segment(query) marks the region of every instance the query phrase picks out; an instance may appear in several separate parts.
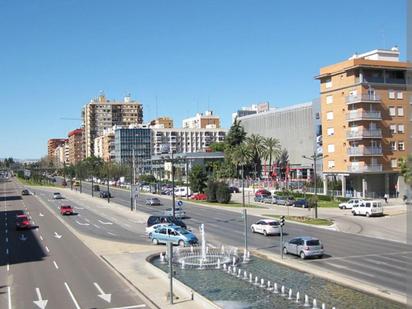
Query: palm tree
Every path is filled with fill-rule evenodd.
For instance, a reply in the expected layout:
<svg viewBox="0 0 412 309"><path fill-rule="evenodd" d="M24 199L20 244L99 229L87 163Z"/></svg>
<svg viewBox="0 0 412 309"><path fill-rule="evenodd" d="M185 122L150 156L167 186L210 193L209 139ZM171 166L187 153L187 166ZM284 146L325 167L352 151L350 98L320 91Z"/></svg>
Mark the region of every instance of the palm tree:
<svg viewBox="0 0 412 309"><path fill-rule="evenodd" d="M272 165L272 159L275 158L279 158L281 151L281 146L279 140L273 137L267 137L269 138L264 138L264 144L265 148L263 153L263 157L265 160L269 160L269 169L271 169Z"/></svg>
<svg viewBox="0 0 412 309"><path fill-rule="evenodd" d="M260 176L261 172L261 160L264 154L265 149L264 140L262 136L254 134L252 134L246 138L246 144L249 149L250 149L251 155L251 160L254 165L255 165L256 169L256 174Z"/></svg>
<svg viewBox="0 0 412 309"><path fill-rule="evenodd" d="M280 169L281 174L283 174L283 173L286 169L289 161L289 157L288 153L286 149L283 149L281 152L279 157L277 161L277 164Z"/></svg>
<svg viewBox="0 0 412 309"><path fill-rule="evenodd" d="M244 166L248 165L251 161L252 157L252 153L249 148L247 144L243 143L238 146L233 148L233 150L231 154L231 162L238 167L241 166L244 168Z"/></svg>

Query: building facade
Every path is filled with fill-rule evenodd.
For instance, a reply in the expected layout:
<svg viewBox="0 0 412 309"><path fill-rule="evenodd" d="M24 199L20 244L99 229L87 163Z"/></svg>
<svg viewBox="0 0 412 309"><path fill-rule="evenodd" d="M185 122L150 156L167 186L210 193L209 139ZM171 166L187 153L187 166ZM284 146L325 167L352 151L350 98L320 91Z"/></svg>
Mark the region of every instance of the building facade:
<svg viewBox="0 0 412 309"><path fill-rule="evenodd" d="M116 126L115 127L104 130L103 134L95 139L94 142L94 156L97 157L101 158L106 162L108 162L114 160L115 156L115 140L114 129Z"/></svg>
<svg viewBox="0 0 412 309"><path fill-rule="evenodd" d="M150 120L149 126L155 128L173 128L173 119L169 117L159 117L155 119L151 121Z"/></svg>
<svg viewBox="0 0 412 309"><path fill-rule="evenodd" d="M111 101L107 99L104 94L100 94L98 98L92 100L83 107L82 115L84 127L85 149L86 158L92 155L94 151L94 139L99 136L102 135L104 130L112 127L115 125L125 126L142 124L143 120L143 107L138 101L132 100L130 96L126 96L123 101Z"/></svg>
<svg viewBox="0 0 412 309"><path fill-rule="evenodd" d="M406 74L408 63L399 61L399 51L396 47L389 50L375 50L359 55L354 55L347 60L320 69L320 75L316 77L320 82L320 89L323 136L323 148L325 156L323 163L323 171L325 175L332 175L339 176L342 181L342 192L346 195L352 194L358 196L380 197L386 194L397 195L400 190L399 181L399 161L411 152L409 117L411 115L409 98L411 93L407 91Z"/></svg>
<svg viewBox="0 0 412 309"><path fill-rule="evenodd" d="M81 161L85 158L84 143L83 129L81 128L72 131L68 133L68 140L69 160L69 164L73 164L74 165Z"/></svg>
<svg viewBox="0 0 412 309"><path fill-rule="evenodd" d="M69 143L67 138L66 141L66 142L55 149L54 155L54 159L55 165L61 168L62 167L66 164L66 165L69 164Z"/></svg>
<svg viewBox="0 0 412 309"><path fill-rule="evenodd" d="M55 151L57 147L65 143L66 141L66 139L64 138L56 138L52 139L49 139L48 142L48 157L53 160L55 159Z"/></svg>
<svg viewBox="0 0 412 309"><path fill-rule="evenodd" d="M194 117L188 118L183 120L182 125L183 128L195 129L206 128L220 128L220 117L213 115L213 111L207 111L203 114L204 113L197 113Z"/></svg>

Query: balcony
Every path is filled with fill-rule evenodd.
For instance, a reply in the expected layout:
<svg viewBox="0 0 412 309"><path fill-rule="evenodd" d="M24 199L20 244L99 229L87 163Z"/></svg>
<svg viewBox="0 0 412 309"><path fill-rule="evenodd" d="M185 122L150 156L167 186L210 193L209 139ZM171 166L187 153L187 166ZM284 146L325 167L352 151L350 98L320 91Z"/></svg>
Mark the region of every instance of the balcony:
<svg viewBox="0 0 412 309"><path fill-rule="evenodd" d="M354 131L350 131L352 130L347 131L347 139L350 140L362 139L371 138L378 138L376 139L382 138L382 131L379 129L372 130L362 129L363 130Z"/></svg>
<svg viewBox="0 0 412 309"><path fill-rule="evenodd" d="M354 95L346 96L345 100L347 104L364 103L380 103L381 101L381 96L374 94L375 95L363 94L361 95Z"/></svg>
<svg viewBox="0 0 412 309"><path fill-rule="evenodd" d="M349 147L347 150L347 154L350 156L382 156L383 154L382 149L381 147L377 147L360 146L356 147Z"/></svg>
<svg viewBox="0 0 412 309"><path fill-rule="evenodd" d="M360 165L354 165L354 164L348 166L347 171L353 173L367 173L378 172L382 172L383 169L382 164L374 164L368 165L364 164Z"/></svg>
<svg viewBox="0 0 412 309"><path fill-rule="evenodd" d="M347 114L347 121L351 121L370 120L382 120L382 117L380 112L376 111L352 110L354 111L349 111Z"/></svg>

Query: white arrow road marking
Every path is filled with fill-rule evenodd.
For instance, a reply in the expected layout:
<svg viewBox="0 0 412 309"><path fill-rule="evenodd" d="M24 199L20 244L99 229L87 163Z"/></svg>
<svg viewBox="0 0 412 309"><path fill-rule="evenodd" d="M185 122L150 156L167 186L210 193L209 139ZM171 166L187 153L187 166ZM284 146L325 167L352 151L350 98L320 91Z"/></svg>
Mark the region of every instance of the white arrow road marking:
<svg viewBox="0 0 412 309"><path fill-rule="evenodd" d="M99 229L100 229L100 226L99 226L95 224L92 225L94 226Z"/></svg>
<svg viewBox="0 0 412 309"><path fill-rule="evenodd" d="M112 225L113 223L108 221L106 222L99 220L98 220L101 224L108 225Z"/></svg>
<svg viewBox="0 0 412 309"><path fill-rule="evenodd" d="M12 308L11 299L11 288L9 287L7 288L8 292L8 309L11 309Z"/></svg>
<svg viewBox="0 0 412 309"><path fill-rule="evenodd" d="M60 235L56 232L54 232L54 237L59 239L63 236L61 235Z"/></svg>
<svg viewBox="0 0 412 309"><path fill-rule="evenodd" d="M110 303L111 301L111 294L105 294L104 292L99 285L95 282L94 283L94 284L96 288L99 292L100 294L97 296L99 297L106 301L106 302Z"/></svg>
<svg viewBox="0 0 412 309"><path fill-rule="evenodd" d="M91 221L87 218L83 218L86 222L90 222Z"/></svg>
<svg viewBox="0 0 412 309"><path fill-rule="evenodd" d="M7 265L7 271L11 270L10 269L10 267L8 263Z"/></svg>
<svg viewBox="0 0 412 309"><path fill-rule="evenodd" d="M53 263L56 269L60 269L59 268L57 264L56 261L53 261Z"/></svg>
<svg viewBox="0 0 412 309"><path fill-rule="evenodd" d="M117 236L117 235L108 231L107 233L112 236Z"/></svg>
<svg viewBox="0 0 412 309"><path fill-rule="evenodd" d="M39 216L42 217L45 215L41 213L40 212Z"/></svg>
<svg viewBox="0 0 412 309"><path fill-rule="evenodd" d="M45 309L47 304L48 300L43 300L41 295L40 290L39 288L36 288L36 292L38 300L37 301L33 301L39 308L44 309Z"/></svg>
<svg viewBox="0 0 412 309"><path fill-rule="evenodd" d="M71 297L74 304L76 308L77 309L81 309L77 302L77 301L74 296L70 288L66 282L64 282L66 288L70 296Z"/></svg>
<svg viewBox="0 0 412 309"><path fill-rule="evenodd" d="M74 207L74 208L79 210L83 210L85 208L79 207Z"/></svg>
<svg viewBox="0 0 412 309"><path fill-rule="evenodd" d="M46 251L49 252L51 251L49 249L46 245L45 247Z"/></svg>
<svg viewBox="0 0 412 309"><path fill-rule="evenodd" d="M23 233L19 239L22 241L26 241L27 239Z"/></svg>
<svg viewBox="0 0 412 309"><path fill-rule="evenodd" d="M80 225L87 226L91 224L87 223L82 223L76 220L76 223Z"/></svg>

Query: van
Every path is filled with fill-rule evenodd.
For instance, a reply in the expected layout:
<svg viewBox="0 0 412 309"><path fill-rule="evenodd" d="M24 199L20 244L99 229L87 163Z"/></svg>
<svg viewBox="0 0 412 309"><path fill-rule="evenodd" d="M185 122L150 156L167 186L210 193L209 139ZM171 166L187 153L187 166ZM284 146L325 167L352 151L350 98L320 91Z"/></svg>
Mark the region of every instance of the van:
<svg viewBox="0 0 412 309"><path fill-rule="evenodd" d="M182 187L176 187L175 190L175 196L181 197L185 197L188 196L188 198L191 194L191 192L190 188Z"/></svg>
<svg viewBox="0 0 412 309"><path fill-rule="evenodd" d="M373 216L383 216L383 207L381 201L375 200L366 200L358 204L354 204L352 207L352 212L353 216L362 215L364 215L368 217Z"/></svg>

